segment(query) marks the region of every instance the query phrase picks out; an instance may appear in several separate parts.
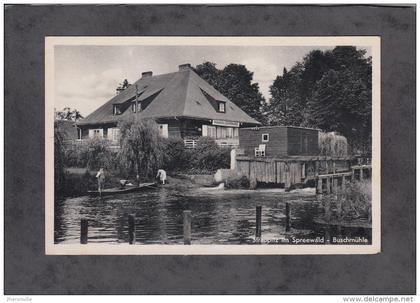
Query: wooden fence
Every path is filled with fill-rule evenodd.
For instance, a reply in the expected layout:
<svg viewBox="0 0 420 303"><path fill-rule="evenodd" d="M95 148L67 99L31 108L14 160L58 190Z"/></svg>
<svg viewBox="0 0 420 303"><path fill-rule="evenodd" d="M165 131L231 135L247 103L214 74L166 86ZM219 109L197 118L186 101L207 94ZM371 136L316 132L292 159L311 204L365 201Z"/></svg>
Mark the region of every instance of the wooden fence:
<svg viewBox="0 0 420 303"><path fill-rule="evenodd" d="M289 188L294 185L303 184L311 180L315 180L318 175L343 172L349 172L351 165L351 159L347 157L346 158L306 157L297 157L285 159L275 158L258 158L239 156L236 159L236 169L239 174L246 176L251 180L263 183L271 183L284 184L285 188Z"/></svg>

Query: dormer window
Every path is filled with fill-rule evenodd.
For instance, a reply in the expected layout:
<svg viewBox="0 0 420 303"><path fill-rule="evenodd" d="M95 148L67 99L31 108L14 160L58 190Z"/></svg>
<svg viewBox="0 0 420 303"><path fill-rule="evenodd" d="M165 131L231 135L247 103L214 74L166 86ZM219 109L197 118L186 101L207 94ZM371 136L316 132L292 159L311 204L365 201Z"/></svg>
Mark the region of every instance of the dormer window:
<svg viewBox="0 0 420 303"><path fill-rule="evenodd" d="M137 110L136 108L136 104L135 102L131 104L131 108L133 113L140 112L142 111L141 104L139 101L137 105Z"/></svg>
<svg viewBox="0 0 420 303"><path fill-rule="evenodd" d="M121 110L119 106L120 105L114 105L113 110L114 115L119 115L121 114Z"/></svg>
<svg viewBox="0 0 420 303"><path fill-rule="evenodd" d="M225 105L226 106L225 102L218 102L218 112L225 113L226 111Z"/></svg>

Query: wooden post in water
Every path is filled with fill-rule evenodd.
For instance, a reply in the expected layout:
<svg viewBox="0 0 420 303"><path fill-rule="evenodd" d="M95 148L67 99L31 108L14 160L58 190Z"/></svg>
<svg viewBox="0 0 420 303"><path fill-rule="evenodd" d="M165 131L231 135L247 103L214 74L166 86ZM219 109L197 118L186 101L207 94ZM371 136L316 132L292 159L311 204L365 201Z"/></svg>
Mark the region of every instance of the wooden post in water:
<svg viewBox="0 0 420 303"><path fill-rule="evenodd" d="M285 166L285 191L288 192L290 191L291 183L291 170L289 165L287 163Z"/></svg>
<svg viewBox="0 0 420 303"><path fill-rule="evenodd" d="M329 194L331 193L330 179L328 176L326 179L326 193Z"/></svg>
<svg viewBox="0 0 420 303"><path fill-rule="evenodd" d="M290 231L291 225L291 212L290 203L286 202L286 232Z"/></svg>
<svg viewBox="0 0 420 303"><path fill-rule="evenodd" d="M183 213L183 225L184 241L184 245L190 245L191 243L191 211L189 210L185 210Z"/></svg>
<svg viewBox="0 0 420 303"><path fill-rule="evenodd" d="M255 233L256 241L257 243L261 243L261 234L262 210L262 206L256 206L256 235Z"/></svg>
<svg viewBox="0 0 420 303"><path fill-rule="evenodd" d="M129 240L129 244L135 244L136 238L135 218L135 215L131 214L128 218L128 228Z"/></svg>
<svg viewBox="0 0 420 303"><path fill-rule="evenodd" d="M322 178L318 177L317 184L317 194L322 194L322 180L323 182Z"/></svg>
<svg viewBox="0 0 420 303"><path fill-rule="evenodd" d="M88 242L88 220L86 219L81 219L81 226L80 243L83 244L87 244Z"/></svg>

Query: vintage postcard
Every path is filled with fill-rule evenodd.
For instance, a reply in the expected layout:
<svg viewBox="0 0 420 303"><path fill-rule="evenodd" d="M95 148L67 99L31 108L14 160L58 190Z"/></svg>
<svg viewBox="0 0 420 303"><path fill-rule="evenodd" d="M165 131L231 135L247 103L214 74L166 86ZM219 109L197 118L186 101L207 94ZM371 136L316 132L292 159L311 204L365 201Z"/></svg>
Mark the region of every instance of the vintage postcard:
<svg viewBox="0 0 420 303"><path fill-rule="evenodd" d="M45 104L46 166L45 245L47 254L74 255L143 255L200 254L204 255L303 254L374 254L380 252L381 229L380 190L380 37L339 36L335 37L45 37L46 100Z"/></svg>

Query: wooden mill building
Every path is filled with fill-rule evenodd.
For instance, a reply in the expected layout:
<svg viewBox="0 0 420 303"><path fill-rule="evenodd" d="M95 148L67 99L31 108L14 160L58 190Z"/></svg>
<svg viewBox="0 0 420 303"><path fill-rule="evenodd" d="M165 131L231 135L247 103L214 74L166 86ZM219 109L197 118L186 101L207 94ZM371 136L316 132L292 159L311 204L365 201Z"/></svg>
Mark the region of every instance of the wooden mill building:
<svg viewBox="0 0 420 303"><path fill-rule="evenodd" d="M118 90L118 94L112 98L84 119L77 123L80 140L95 137L104 138L114 142L118 140L119 132L118 123L122 120L134 115L140 118L153 118L159 125L162 137L178 137L183 138L185 143L194 146L196 137L205 136L213 137L219 145L234 146L239 145L239 127L259 126L259 122L249 116L231 101L195 73L189 64L179 65L179 70L176 72L154 76L152 72L145 72L140 79L123 90Z"/></svg>

